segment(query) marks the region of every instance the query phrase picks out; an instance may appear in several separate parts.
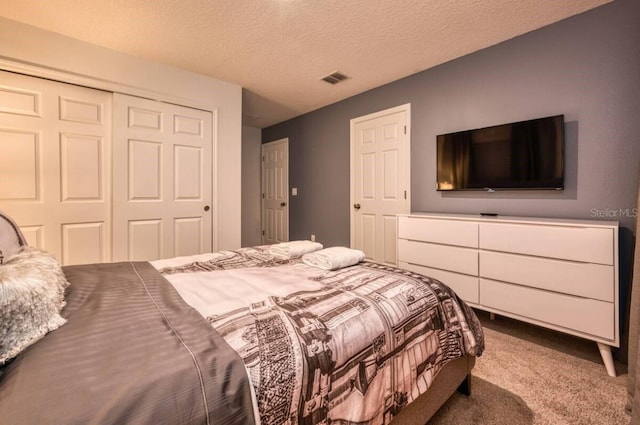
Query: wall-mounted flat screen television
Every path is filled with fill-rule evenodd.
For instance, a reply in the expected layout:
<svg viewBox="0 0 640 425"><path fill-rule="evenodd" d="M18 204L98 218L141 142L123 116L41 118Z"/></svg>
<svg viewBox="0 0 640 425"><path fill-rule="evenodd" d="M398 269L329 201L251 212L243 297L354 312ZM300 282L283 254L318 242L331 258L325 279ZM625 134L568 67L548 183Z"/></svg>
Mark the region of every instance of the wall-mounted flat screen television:
<svg viewBox="0 0 640 425"><path fill-rule="evenodd" d="M437 135L437 191L472 190L488 190L550 189L561 190L564 186L564 115L547 117L483 128Z"/></svg>

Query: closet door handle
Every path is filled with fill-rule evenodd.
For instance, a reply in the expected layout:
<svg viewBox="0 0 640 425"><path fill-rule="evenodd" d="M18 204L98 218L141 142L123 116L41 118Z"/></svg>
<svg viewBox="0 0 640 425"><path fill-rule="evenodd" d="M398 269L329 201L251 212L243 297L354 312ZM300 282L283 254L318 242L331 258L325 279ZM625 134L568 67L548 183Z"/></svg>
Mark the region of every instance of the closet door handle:
<svg viewBox="0 0 640 425"><path fill-rule="evenodd" d="M354 209L359 210L361 207L362 206L358 203L357 203L353 205Z"/></svg>
<svg viewBox="0 0 640 425"><path fill-rule="evenodd" d="M210 206L206 205L204 208L205 213L206 212L210 210Z"/></svg>

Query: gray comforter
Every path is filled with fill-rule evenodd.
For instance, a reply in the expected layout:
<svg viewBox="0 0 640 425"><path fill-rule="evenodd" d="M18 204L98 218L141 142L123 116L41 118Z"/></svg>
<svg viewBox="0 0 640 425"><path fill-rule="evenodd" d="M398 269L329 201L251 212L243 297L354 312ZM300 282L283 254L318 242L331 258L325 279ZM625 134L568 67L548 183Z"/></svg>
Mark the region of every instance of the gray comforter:
<svg viewBox="0 0 640 425"><path fill-rule="evenodd" d="M140 262L65 267L64 271L71 284L67 294L67 305L61 313L69 322L33 345L6 366L0 376L0 423L4 425L41 424L53 425L90 424L254 424L254 419L248 378L242 361L200 314L186 304L167 281L150 264Z"/></svg>

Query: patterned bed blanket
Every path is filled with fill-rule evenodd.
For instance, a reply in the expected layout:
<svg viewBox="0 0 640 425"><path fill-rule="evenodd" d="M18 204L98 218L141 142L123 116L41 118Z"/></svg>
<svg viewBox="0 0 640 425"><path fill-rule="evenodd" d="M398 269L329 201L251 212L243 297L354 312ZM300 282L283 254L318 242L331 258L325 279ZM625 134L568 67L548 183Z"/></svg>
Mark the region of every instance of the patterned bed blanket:
<svg viewBox="0 0 640 425"><path fill-rule="evenodd" d="M369 262L331 272L308 266L297 260L288 260L271 256L265 247L255 247L195 257L158 261L152 263L174 286L186 302L198 310L239 354L245 363L256 394L260 419L263 425L288 424L387 424L398 411L428 389L442 367L449 361L467 354L479 356L485 347L480 323L472 310L450 289L437 280L404 270Z"/></svg>

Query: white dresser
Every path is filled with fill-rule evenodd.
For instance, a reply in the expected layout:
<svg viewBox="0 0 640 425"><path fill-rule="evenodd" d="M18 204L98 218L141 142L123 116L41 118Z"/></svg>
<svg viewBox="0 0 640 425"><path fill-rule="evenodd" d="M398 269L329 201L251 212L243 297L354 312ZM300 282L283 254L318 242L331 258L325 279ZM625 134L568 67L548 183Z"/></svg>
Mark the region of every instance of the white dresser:
<svg viewBox="0 0 640 425"><path fill-rule="evenodd" d="M619 347L618 256L618 222L605 221L534 218L519 217L414 213L398 216L398 266L436 278L449 286L471 306L595 341L598 346L609 375L616 376L610 347Z"/></svg>

